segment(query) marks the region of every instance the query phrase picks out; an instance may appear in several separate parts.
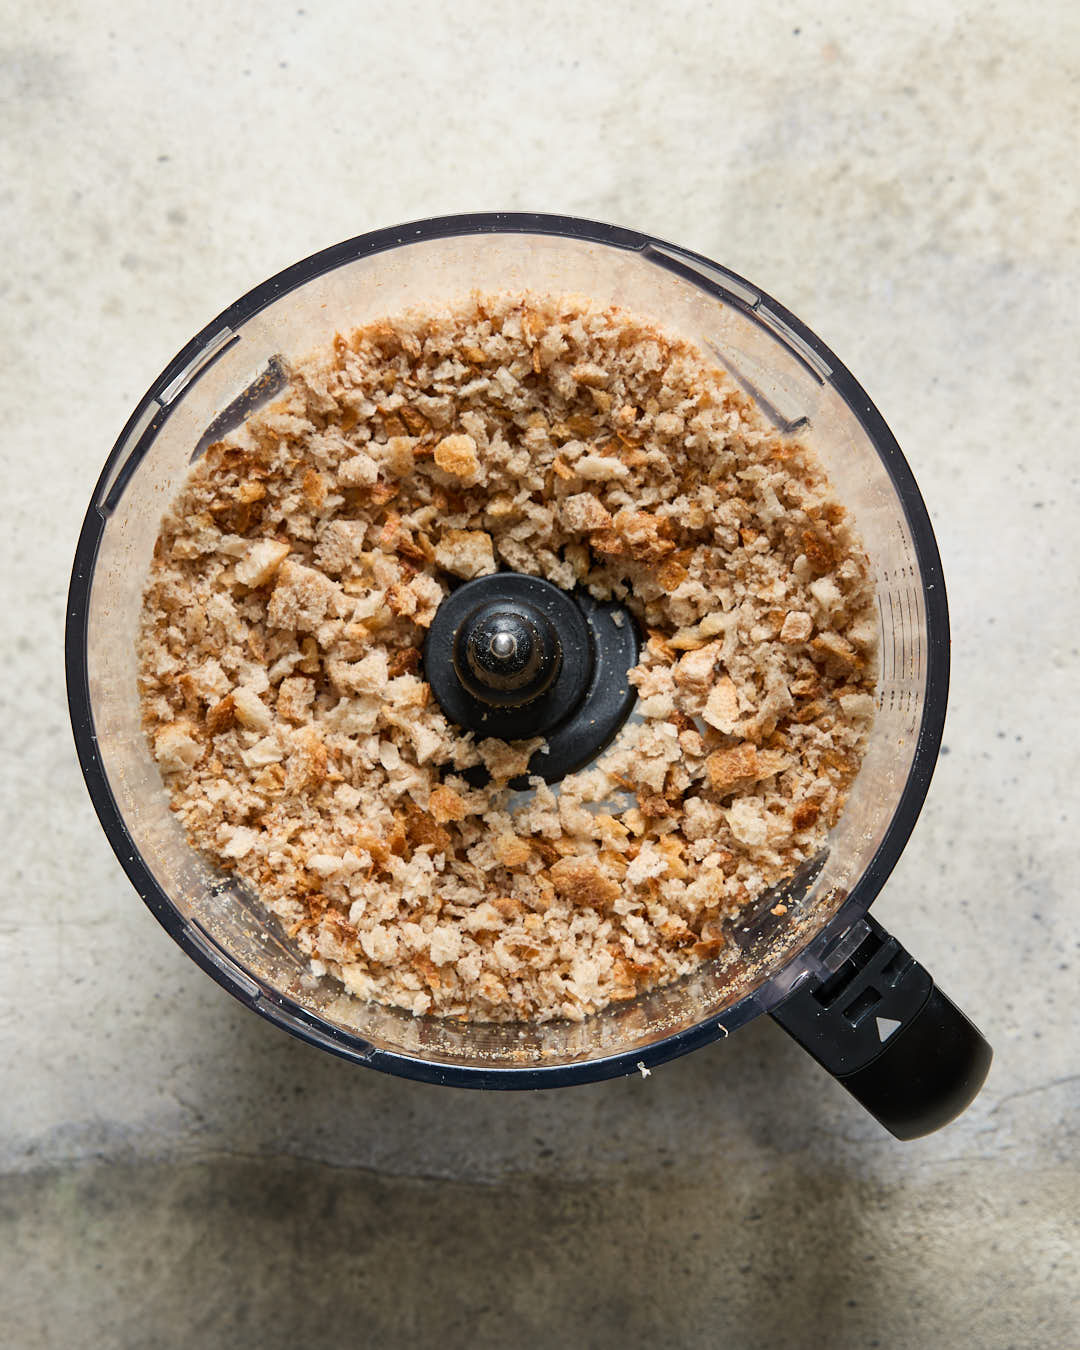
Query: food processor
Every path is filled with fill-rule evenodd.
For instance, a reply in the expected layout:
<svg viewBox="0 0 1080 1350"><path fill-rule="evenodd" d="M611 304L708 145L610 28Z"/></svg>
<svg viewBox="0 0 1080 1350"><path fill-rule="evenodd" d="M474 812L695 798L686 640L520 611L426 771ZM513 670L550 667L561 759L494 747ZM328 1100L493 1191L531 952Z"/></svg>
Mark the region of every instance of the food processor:
<svg viewBox="0 0 1080 1350"><path fill-rule="evenodd" d="M500 1089L562 1086L637 1072L730 1034L767 1012L898 1138L914 1138L947 1123L975 1097L989 1069L991 1047L920 966L867 912L907 843L928 787L942 735L950 667L947 604L936 543L915 480L885 422L854 379L816 335L758 288L699 255L629 229L553 215L500 213L437 218L356 237L295 264L238 300L180 351L143 397L109 456L92 496L77 548L69 595L66 656L69 704L81 768L100 821L128 877L161 924L192 959L244 1004L292 1034L359 1064L436 1084ZM284 388L289 361L353 328L413 307L441 308L479 290L575 294L629 311L694 342L724 368L780 433L794 433L818 454L867 549L875 580L881 646L876 715L862 766L841 817L816 858L729 921L723 951L690 975L577 1022L487 1024L426 1017L350 997L330 977L316 978L280 926L241 885L191 848L177 824L142 730L135 664L141 602L160 521L196 457ZM626 714L625 690L610 690L601 660L588 688L614 729ZM432 631L448 655L426 661L432 684L462 638L450 606ZM522 618L484 612L495 653L512 650L505 626ZM569 735L553 779L578 767L577 737ZM488 684L519 678L510 668L485 677Z"/></svg>

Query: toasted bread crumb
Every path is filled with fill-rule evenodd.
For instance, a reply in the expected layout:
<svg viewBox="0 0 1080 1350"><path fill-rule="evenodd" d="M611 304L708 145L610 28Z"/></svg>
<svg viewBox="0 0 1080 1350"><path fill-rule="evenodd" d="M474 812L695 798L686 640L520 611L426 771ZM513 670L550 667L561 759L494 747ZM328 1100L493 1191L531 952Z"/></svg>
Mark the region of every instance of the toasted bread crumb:
<svg viewBox="0 0 1080 1350"><path fill-rule="evenodd" d="M720 796L728 795L739 786L745 786L755 782L758 768L758 755L755 745L744 743L728 749L718 750L706 759L706 770L710 786Z"/></svg>
<svg viewBox="0 0 1080 1350"><path fill-rule="evenodd" d="M551 867L551 877L558 894L574 905L602 909L614 903L622 895L622 888L612 877L608 876L596 862L578 857L565 857Z"/></svg>
<svg viewBox="0 0 1080 1350"><path fill-rule="evenodd" d="M461 578L470 579L495 572L496 568L492 538L487 532L451 529L445 532L435 551L435 563L446 571Z"/></svg>
<svg viewBox="0 0 1080 1350"><path fill-rule="evenodd" d="M202 756L204 749L190 727L183 723L176 722L160 727L154 735L153 743L154 754L163 773L180 773L193 767Z"/></svg>
<svg viewBox="0 0 1080 1350"><path fill-rule="evenodd" d="M452 435L442 439L436 446L434 452L434 461L438 467L454 477L470 482L475 481L480 467L476 451L476 443L470 435Z"/></svg>
<svg viewBox="0 0 1080 1350"><path fill-rule="evenodd" d="M462 821L468 813L465 802L459 794L451 789L440 785L431 791L428 810L437 824L443 824L449 821Z"/></svg>
<svg viewBox="0 0 1080 1350"><path fill-rule="evenodd" d="M813 624L810 615L804 612L792 611L785 616L779 635L781 640L785 643L796 643L805 641L809 638L813 628Z"/></svg>
<svg viewBox="0 0 1080 1350"><path fill-rule="evenodd" d="M259 539L250 545L243 558L236 563L234 571L237 580L244 585L254 588L264 585L272 578L290 550L289 545L273 539Z"/></svg>
<svg viewBox="0 0 1080 1350"><path fill-rule="evenodd" d="M737 690L732 680L726 676L720 679L709 692L702 715L704 720L716 729L729 734L733 732L739 715Z"/></svg>
<svg viewBox="0 0 1080 1350"><path fill-rule="evenodd" d="M567 296L483 296L438 313L381 320L294 364L284 393L199 459L163 522L145 597L138 666L147 734L177 817L194 845L258 894L320 978L335 980L351 995L434 1016L497 1021L579 1019L731 952L726 927L741 909L814 856L839 815L858 767L874 712L877 632L868 562L812 451L774 432L756 408L699 349L627 314ZM465 737L444 718L422 676L423 639L441 601L457 582L505 567L619 602L648 637L634 671L639 713L587 770L518 799L509 793L543 743ZM474 789L469 771L482 764L492 781Z"/></svg>

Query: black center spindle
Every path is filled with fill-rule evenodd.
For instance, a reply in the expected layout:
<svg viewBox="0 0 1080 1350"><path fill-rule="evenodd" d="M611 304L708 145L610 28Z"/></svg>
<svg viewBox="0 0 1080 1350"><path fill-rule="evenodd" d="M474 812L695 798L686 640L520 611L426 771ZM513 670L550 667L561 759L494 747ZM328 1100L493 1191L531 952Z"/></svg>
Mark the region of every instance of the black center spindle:
<svg viewBox="0 0 1080 1350"><path fill-rule="evenodd" d="M494 601L479 607L466 617L458 630L454 646L454 666L459 678L469 693L482 702L501 707L520 706L538 697L549 689L559 672L563 655L558 635L547 616L525 602Z"/></svg>
<svg viewBox="0 0 1080 1350"><path fill-rule="evenodd" d="M528 772L510 781L515 790L527 787L531 774L553 783L586 764L611 740L628 715L636 694L627 672L638 662L638 628L619 602L600 603L583 591L568 592L546 579L510 572L498 572L455 585L438 607L423 647L424 674L444 715L462 731L473 733L478 745L494 740L513 742L540 736L545 744L531 756ZM489 780L484 763L464 767L464 777L477 785Z"/></svg>

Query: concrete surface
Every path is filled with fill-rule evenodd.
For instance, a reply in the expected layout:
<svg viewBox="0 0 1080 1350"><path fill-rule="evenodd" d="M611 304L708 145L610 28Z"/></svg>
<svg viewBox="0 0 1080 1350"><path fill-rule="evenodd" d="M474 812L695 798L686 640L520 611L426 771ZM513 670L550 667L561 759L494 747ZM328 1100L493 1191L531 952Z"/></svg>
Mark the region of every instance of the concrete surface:
<svg viewBox="0 0 1080 1350"><path fill-rule="evenodd" d="M2 1077L0 1084L0 1327L12 1348L325 1345L1066 1347L1077 1342L1076 750L1078 601L1076 380L1078 29L1076 6L857 4L294 4L8 3L0 40L0 391L7 514L2 624L5 771L0 784L9 875L0 922ZM496 207L566 211L641 227L716 257L770 291L817 330L865 384L907 451L935 518L952 600L955 668L947 745L919 829L876 910L988 1032L998 1053L985 1093L957 1124L915 1145L896 1145L770 1023L641 1078L552 1094L483 1097L384 1079L305 1048L242 1010L174 949L127 885L97 826L73 758L62 689L61 632L69 562L90 487L141 391L196 329L254 283L316 248L376 226L447 211Z"/></svg>

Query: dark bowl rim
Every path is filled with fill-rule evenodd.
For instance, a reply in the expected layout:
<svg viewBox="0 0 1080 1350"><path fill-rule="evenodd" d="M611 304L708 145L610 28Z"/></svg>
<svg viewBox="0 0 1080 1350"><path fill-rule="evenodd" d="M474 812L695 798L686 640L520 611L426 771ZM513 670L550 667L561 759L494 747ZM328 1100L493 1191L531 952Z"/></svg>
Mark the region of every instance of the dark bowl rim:
<svg viewBox="0 0 1080 1350"><path fill-rule="evenodd" d="M122 431L99 476L77 543L69 588L65 632L65 663L69 709L78 758L95 812L125 873L156 919L192 960L243 1004L299 1038L357 1063L414 1080L460 1087L509 1089L570 1086L635 1073L724 1037L786 996L793 986L789 967L808 963L868 910L904 850L925 799L941 745L948 695L950 656L948 607L939 553L925 503L899 444L863 388L829 348L792 313L753 284L704 256L638 231L581 218L540 213L488 212L433 217L367 233L341 242L291 265L246 293L186 344L149 387ZM840 908L811 943L753 991L716 1015L641 1047L604 1056L548 1066L465 1065L380 1049L334 1026L240 970L224 952L211 954L212 939L199 940L198 930L177 911L152 876L127 831L98 754L88 683L87 633L94 566L107 515L99 505L124 455L125 479L171 409L170 387L193 367L224 330L243 324L283 295L338 267L397 247L453 237L502 233L559 236L640 253L652 250L649 258L760 323L765 309L773 336L792 335L791 354L804 363L808 352L859 421L886 468L904 512L921 573L928 638L924 705L910 774L878 850Z"/></svg>

